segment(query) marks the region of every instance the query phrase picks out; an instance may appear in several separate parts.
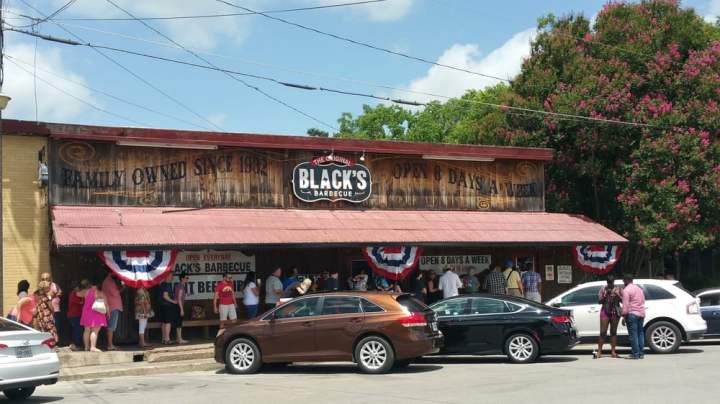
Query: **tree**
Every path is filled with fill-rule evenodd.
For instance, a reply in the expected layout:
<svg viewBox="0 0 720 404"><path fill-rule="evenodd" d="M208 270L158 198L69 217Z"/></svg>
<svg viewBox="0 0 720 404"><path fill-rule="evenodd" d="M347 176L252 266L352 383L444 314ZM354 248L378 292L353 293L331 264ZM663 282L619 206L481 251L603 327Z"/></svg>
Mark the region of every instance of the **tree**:
<svg viewBox="0 0 720 404"><path fill-rule="evenodd" d="M326 131L316 128L312 128L308 129L306 133L310 136L313 137L330 137L330 134Z"/></svg>

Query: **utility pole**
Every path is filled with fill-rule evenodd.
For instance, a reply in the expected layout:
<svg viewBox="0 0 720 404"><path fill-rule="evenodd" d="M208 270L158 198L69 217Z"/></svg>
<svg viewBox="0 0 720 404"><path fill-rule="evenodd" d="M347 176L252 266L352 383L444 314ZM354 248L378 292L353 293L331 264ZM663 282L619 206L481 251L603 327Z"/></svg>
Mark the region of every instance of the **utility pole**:
<svg viewBox="0 0 720 404"><path fill-rule="evenodd" d="M4 78L4 68L3 64L4 48L4 31L1 26L4 25L3 6L3 0L0 0L0 314L4 313L3 301L4 297L4 280L3 273L4 269L3 262L3 240L4 234L3 225L3 190L2 181L3 175L2 166L3 162L2 157L2 144L3 140L2 121L2 112L11 98L2 93L2 86Z"/></svg>

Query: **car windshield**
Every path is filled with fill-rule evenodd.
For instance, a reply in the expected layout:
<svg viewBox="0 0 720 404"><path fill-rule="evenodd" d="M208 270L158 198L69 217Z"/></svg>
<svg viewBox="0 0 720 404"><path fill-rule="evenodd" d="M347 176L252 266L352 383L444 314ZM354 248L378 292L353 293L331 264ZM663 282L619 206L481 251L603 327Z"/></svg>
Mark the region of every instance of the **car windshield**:
<svg viewBox="0 0 720 404"><path fill-rule="evenodd" d="M0 332L11 331L27 331L27 329L22 326L18 324L2 318L0 318Z"/></svg>

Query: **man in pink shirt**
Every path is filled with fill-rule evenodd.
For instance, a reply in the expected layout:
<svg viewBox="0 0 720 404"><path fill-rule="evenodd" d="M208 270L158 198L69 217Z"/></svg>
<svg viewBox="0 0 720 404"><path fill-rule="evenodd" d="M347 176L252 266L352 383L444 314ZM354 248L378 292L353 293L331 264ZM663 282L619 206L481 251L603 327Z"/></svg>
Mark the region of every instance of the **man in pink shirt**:
<svg viewBox="0 0 720 404"><path fill-rule="evenodd" d="M102 284L102 291L105 296L106 302L110 311L107 314L108 318L107 333L107 350L112 351L118 349L114 346L113 339L113 335L117 328L120 316L123 310L123 303L121 297L121 282L114 277L112 273L109 273Z"/></svg>
<svg viewBox="0 0 720 404"><path fill-rule="evenodd" d="M632 354L626 359L644 359L644 331L645 305L645 299L643 290L638 286L634 284L632 275L627 274L622 278L625 286L622 292L622 310L627 326L631 344Z"/></svg>

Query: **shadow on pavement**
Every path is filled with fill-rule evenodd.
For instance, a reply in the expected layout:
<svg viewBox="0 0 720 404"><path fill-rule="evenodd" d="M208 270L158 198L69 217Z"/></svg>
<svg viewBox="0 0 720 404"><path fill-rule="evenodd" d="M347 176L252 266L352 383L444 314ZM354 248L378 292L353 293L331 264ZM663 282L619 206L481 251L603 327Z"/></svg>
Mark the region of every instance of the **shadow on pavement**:
<svg viewBox="0 0 720 404"><path fill-rule="evenodd" d="M441 357L425 357L418 359L416 363L429 363L441 365L442 364L493 364L510 363L506 356L469 356L451 357L443 356ZM542 356L534 363L560 363L577 361L578 359L574 357L560 356Z"/></svg>
<svg viewBox="0 0 720 404"><path fill-rule="evenodd" d="M28 403L49 403L63 400L65 398L61 397L45 396L46 397L40 396L36 396L34 395L29 398L25 400L15 401L17 400L11 400L7 399L4 395L0 394L0 402L4 402L13 403L17 402Z"/></svg>
<svg viewBox="0 0 720 404"><path fill-rule="evenodd" d="M258 374L324 374L330 375L337 374L362 374L354 364L303 364L294 364L280 367L276 366L270 366L262 368ZM418 361L405 368L391 370L390 373L397 374L406 374L421 373L441 370L443 366L422 364ZM228 374L224 368L216 372L216 374Z"/></svg>

